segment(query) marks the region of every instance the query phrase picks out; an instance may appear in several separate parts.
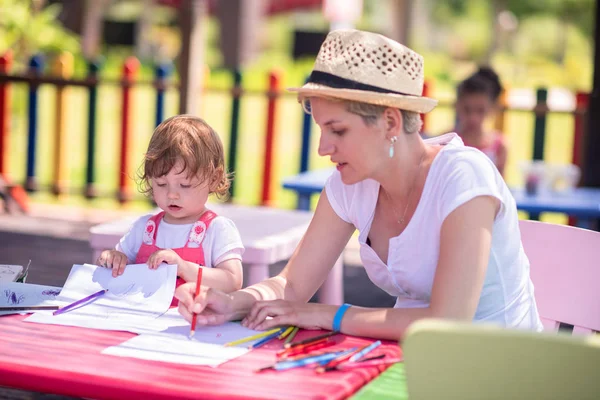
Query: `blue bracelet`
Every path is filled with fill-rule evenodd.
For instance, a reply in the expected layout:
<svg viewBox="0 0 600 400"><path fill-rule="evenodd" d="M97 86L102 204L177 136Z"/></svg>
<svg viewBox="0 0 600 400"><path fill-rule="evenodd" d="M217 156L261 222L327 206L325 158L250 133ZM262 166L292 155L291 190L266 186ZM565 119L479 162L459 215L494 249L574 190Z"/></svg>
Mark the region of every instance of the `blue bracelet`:
<svg viewBox="0 0 600 400"><path fill-rule="evenodd" d="M341 330L341 323L344 315L347 310L352 305L345 303L343 305L339 307L335 314L333 321L333 331L338 332L342 331Z"/></svg>

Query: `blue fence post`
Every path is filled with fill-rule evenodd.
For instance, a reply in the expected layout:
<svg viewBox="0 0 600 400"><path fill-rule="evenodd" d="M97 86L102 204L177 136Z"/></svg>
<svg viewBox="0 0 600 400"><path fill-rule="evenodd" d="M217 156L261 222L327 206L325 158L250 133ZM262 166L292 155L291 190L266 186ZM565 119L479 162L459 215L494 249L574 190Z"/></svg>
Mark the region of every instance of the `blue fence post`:
<svg viewBox="0 0 600 400"><path fill-rule="evenodd" d="M25 189L30 192L38 190L38 183L35 174L35 165L37 133L37 121L38 99L38 82L32 82L29 86L28 122L28 134L27 157L27 167ZM33 77L40 77L42 74L44 66L44 61L42 55L34 55L30 60L28 73Z"/></svg>
<svg viewBox="0 0 600 400"><path fill-rule="evenodd" d="M302 107L303 112L302 135L301 153L300 162L300 173L306 172L309 168L310 154L311 140L312 120L312 115L304 111L304 107ZM299 196L297 202L297 209L307 210L310 209L310 195L307 202L306 196ZM309 81L307 76L307 78L305 82Z"/></svg>
<svg viewBox="0 0 600 400"><path fill-rule="evenodd" d="M165 99L166 83L167 79L171 73L172 69L171 65L166 63L162 63L157 66L155 70L155 80L154 85L157 91L156 96L156 114L155 126L158 126L164 119L164 109Z"/></svg>

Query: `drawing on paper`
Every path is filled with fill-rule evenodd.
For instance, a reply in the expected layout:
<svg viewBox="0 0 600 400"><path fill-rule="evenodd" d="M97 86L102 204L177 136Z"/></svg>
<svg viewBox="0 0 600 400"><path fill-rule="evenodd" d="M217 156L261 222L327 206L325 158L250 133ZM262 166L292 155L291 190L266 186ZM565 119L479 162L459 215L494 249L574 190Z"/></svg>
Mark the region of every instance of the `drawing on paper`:
<svg viewBox="0 0 600 400"><path fill-rule="evenodd" d="M167 280L169 274L166 268L160 268L156 270L150 270L146 275L135 274L133 271L134 267L130 269L126 268L124 274L114 278L109 270L102 268L97 268L93 273L93 281L98 283L104 288L108 289L108 295L122 298L126 297L133 302L137 301L141 302L145 299L154 295L161 287L163 282Z"/></svg>
<svg viewBox="0 0 600 400"><path fill-rule="evenodd" d="M49 289L51 290L46 290L42 291L42 295L45 296L55 297L59 295L60 293L60 289Z"/></svg>
<svg viewBox="0 0 600 400"><path fill-rule="evenodd" d="M9 305L17 305L21 303L25 300L25 295L21 294L19 295L15 292L11 290L4 290Z"/></svg>

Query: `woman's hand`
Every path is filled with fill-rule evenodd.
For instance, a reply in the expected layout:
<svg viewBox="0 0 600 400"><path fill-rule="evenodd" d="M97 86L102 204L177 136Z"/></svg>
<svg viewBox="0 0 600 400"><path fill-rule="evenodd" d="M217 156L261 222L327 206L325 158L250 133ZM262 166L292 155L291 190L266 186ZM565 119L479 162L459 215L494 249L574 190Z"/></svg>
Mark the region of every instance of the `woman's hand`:
<svg viewBox="0 0 600 400"><path fill-rule="evenodd" d="M123 274L128 261L127 256L123 253L119 251L115 250L104 250L99 257L97 261L98 265L103 267L112 269L112 276L116 277Z"/></svg>
<svg viewBox="0 0 600 400"><path fill-rule="evenodd" d="M199 295L195 297L196 286L196 282L190 282L179 286L175 292L175 296L179 301L178 312L190 323L195 312L197 315L196 323L200 326L215 325L220 325L233 319L233 300L231 296L216 289L209 288L202 286Z"/></svg>
<svg viewBox="0 0 600 400"><path fill-rule="evenodd" d="M151 254L147 261L147 265L148 265L150 269L157 269L163 262L167 264L177 265L178 271L178 276L181 276L180 271L180 265L183 261L177 253L171 249L161 249Z"/></svg>
<svg viewBox="0 0 600 400"><path fill-rule="evenodd" d="M251 329L262 330L266 330L280 326L297 326L306 329L331 329L334 315L337 307L329 305L312 303L294 302L283 300L272 300L270 301L257 301L243 321L242 325Z"/></svg>

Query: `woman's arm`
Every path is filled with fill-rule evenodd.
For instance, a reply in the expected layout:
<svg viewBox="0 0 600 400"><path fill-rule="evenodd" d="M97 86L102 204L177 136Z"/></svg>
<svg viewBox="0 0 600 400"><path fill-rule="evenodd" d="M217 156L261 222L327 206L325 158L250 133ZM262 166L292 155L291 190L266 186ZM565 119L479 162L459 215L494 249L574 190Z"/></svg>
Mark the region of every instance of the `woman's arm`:
<svg viewBox="0 0 600 400"><path fill-rule="evenodd" d="M499 204L498 200L488 196L475 198L460 206L448 215L441 227L440 250L438 263L434 279L429 307L406 309L351 307L342 318L341 331L346 334L396 340L401 338L406 328L414 321L423 318L432 317L452 319L472 320L479 300L489 259L492 235L492 226ZM333 319L338 307L319 304L306 304L296 305L283 302L261 302L254 307L246 319L250 328L267 329L279 325L296 325L332 329ZM268 314L274 318L267 320Z"/></svg>
<svg viewBox="0 0 600 400"><path fill-rule="evenodd" d="M228 316L224 319L241 319L247 314L257 301L281 299L304 303L308 301L325 280L328 274L350 238L355 229L353 225L340 219L331 207L324 190L321 195L314 215L304 236L283 271L277 276L235 292L230 295L228 299L209 289L203 292L196 300L195 313L201 312L207 307L215 307L221 310L226 308ZM190 292L191 287L178 290L178 299L187 306L188 310L180 308L180 312L186 317L190 316L192 304ZM211 317L207 323L212 324L222 322L222 317Z"/></svg>

